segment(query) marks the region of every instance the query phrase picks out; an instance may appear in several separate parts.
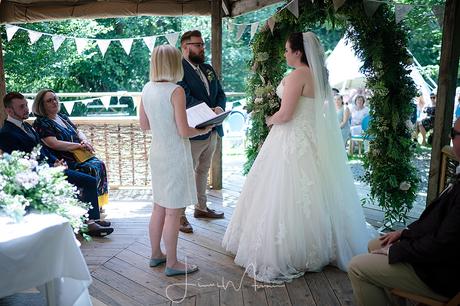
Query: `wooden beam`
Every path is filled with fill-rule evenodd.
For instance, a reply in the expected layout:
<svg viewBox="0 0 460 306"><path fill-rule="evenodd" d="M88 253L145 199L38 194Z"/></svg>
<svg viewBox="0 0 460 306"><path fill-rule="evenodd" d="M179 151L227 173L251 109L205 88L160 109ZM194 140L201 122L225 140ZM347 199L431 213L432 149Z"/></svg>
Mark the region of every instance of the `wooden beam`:
<svg viewBox="0 0 460 306"><path fill-rule="evenodd" d="M3 52L2 39L0 35L0 127L4 126L3 125L4 119L6 118L6 114L4 109L3 100L4 95L5 97L6 91L6 86L4 68ZM4 25L0 27L4 28Z"/></svg>
<svg viewBox="0 0 460 306"><path fill-rule="evenodd" d="M277 0L260 0L256 1L252 0L239 0L232 3L231 16L232 17L233 17L257 10L270 5L282 2L283 1Z"/></svg>
<svg viewBox="0 0 460 306"><path fill-rule="evenodd" d="M436 111L436 118L434 123L434 127L430 167L429 181L427 197L427 205L437 197L439 188L441 181L440 175L442 171L441 167L442 159L442 148L446 145L450 145L449 132L452 126L455 91L459 60L460 48L460 1L456 0L447 0L445 6L445 11L444 15L440 65L439 72Z"/></svg>
<svg viewBox="0 0 460 306"><path fill-rule="evenodd" d="M212 11L211 20L212 26L211 43L212 61L212 65L217 74L219 79L221 79L222 55L222 0L211 0L211 13ZM211 172L211 184L213 189L222 189L222 141L220 137L218 137L218 140L212 163Z"/></svg>

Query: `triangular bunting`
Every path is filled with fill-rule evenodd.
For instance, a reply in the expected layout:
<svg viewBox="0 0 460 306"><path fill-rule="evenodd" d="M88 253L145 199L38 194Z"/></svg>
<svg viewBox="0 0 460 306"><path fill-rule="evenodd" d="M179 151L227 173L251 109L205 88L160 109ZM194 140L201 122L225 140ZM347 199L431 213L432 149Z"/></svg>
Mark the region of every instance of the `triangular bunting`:
<svg viewBox="0 0 460 306"><path fill-rule="evenodd" d="M62 103L64 106L66 110L69 115L70 116L73 110L75 103L75 101L70 101L66 102L62 102Z"/></svg>
<svg viewBox="0 0 460 306"><path fill-rule="evenodd" d="M107 50L111 42L111 40L105 39L101 40L96 40L96 42L101 52L103 57L104 57Z"/></svg>
<svg viewBox="0 0 460 306"><path fill-rule="evenodd" d="M444 15L445 10L443 5L435 5L432 7L432 11L437 20L438 24L441 28L443 27L443 23Z"/></svg>
<svg viewBox="0 0 460 306"><path fill-rule="evenodd" d="M127 55L131 54L130 53L133 42L133 39L129 38L131 39L121 39L119 40L123 48Z"/></svg>
<svg viewBox="0 0 460 306"><path fill-rule="evenodd" d="M179 33L177 32L175 33L173 33L165 34L165 36L168 41L170 45L175 46L176 46L177 41L179 36Z"/></svg>
<svg viewBox="0 0 460 306"><path fill-rule="evenodd" d="M259 22L254 22L256 23L252 23L251 26L251 30L250 35L251 39L253 38L256 33L258 28Z"/></svg>
<svg viewBox="0 0 460 306"><path fill-rule="evenodd" d="M286 6L289 11L297 18L298 18L299 14L298 4L298 0L293 0Z"/></svg>
<svg viewBox="0 0 460 306"><path fill-rule="evenodd" d="M237 41L240 40L245 30L247 25L245 24L238 24L237 27L237 35L236 39Z"/></svg>
<svg viewBox="0 0 460 306"><path fill-rule="evenodd" d="M377 2L375 1L371 1L365 0L363 3L366 14L368 17L372 17L375 13L382 3L381 1Z"/></svg>
<svg viewBox="0 0 460 306"><path fill-rule="evenodd" d="M29 37L31 45L32 45L36 42L37 42L40 37L41 37L43 33L38 32L30 30L26 31L28 32Z"/></svg>
<svg viewBox="0 0 460 306"><path fill-rule="evenodd" d="M110 104L111 97L109 96L104 96L100 98L101 101L104 107L107 109L109 108Z"/></svg>
<svg viewBox="0 0 460 306"><path fill-rule="evenodd" d="M271 16L273 17L270 17L267 21L268 26L270 29L270 30L272 33L273 35L273 32L276 20L275 21L275 17Z"/></svg>
<svg viewBox="0 0 460 306"><path fill-rule="evenodd" d="M336 11L341 7L342 7L346 0L333 0L334 10ZM313 2L313 0L312 0L312 4Z"/></svg>
<svg viewBox="0 0 460 306"><path fill-rule="evenodd" d="M86 107L87 105L88 104L92 102L94 102L94 99L86 99L79 102L83 103Z"/></svg>
<svg viewBox="0 0 460 306"><path fill-rule="evenodd" d="M13 37L19 28L15 26L11 25L6 25L6 29L7 39L8 43Z"/></svg>
<svg viewBox="0 0 460 306"><path fill-rule="evenodd" d="M64 36L56 35L58 36L54 36L50 37L52 38L53 47L55 52L59 49L63 42L64 42L65 38Z"/></svg>
<svg viewBox="0 0 460 306"><path fill-rule="evenodd" d="M151 53L153 49L155 44L156 38L156 36L150 36L148 37L143 37L143 40L145 44L148 48Z"/></svg>
<svg viewBox="0 0 460 306"><path fill-rule="evenodd" d="M402 4L396 3L395 6L395 19L396 23L398 23L403 20L408 13L412 10L413 6L414 5L406 4Z"/></svg>
<svg viewBox="0 0 460 306"><path fill-rule="evenodd" d="M78 54L82 54L87 44L87 39L81 38L75 38L75 40L77 51Z"/></svg>
<svg viewBox="0 0 460 306"><path fill-rule="evenodd" d="M234 23L230 20L228 20L227 25L227 30L230 32L232 32L234 28Z"/></svg>

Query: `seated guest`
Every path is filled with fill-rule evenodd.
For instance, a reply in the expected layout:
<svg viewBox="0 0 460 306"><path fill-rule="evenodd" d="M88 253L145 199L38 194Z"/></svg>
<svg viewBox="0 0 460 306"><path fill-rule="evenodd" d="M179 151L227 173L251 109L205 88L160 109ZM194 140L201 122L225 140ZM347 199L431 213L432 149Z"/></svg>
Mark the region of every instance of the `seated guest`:
<svg viewBox="0 0 460 306"><path fill-rule="evenodd" d="M78 149L86 150L93 153L94 149L83 133L74 125L66 115L59 113L60 109L60 105L59 100L54 91L49 89L44 89L39 92L35 98L32 108L33 112L37 117L33 125L45 145L50 148L52 152L57 158L62 159L66 162L70 169L85 173L95 177L97 181L98 202L100 208L108 203L108 185L106 168L104 163L96 157L92 157L84 162L78 162L71 151Z"/></svg>
<svg viewBox="0 0 460 306"><path fill-rule="evenodd" d="M335 95L334 98L339 126L341 129L342 138L345 146L347 142L347 141L350 137L350 126L349 122L350 116L350 111L347 106L346 108L344 105L343 98L341 95Z"/></svg>
<svg viewBox="0 0 460 306"><path fill-rule="evenodd" d="M3 99L5 110L8 116L4 123L4 127L0 129L0 151L11 154L12 151L20 151L30 153L40 142L39 136L30 124L24 121L29 117L29 111L27 102L22 94L15 92L10 92ZM88 234L94 236L104 236L113 232L113 228L110 227L110 222L100 220L100 216L97 197L97 180L90 175L67 169L64 172L69 182L78 187L81 191L80 200L91 204L92 208L88 212L90 221L88 223ZM56 158L44 145L41 150L41 159L46 158L50 166L65 166L65 162Z"/></svg>
<svg viewBox="0 0 460 306"><path fill-rule="evenodd" d="M348 273L358 305L366 305L381 306L390 304L388 290L394 288L442 301L446 301L456 295L460 290L460 283L457 278L460 273L460 176L460 166L457 170L457 174L447 188L427 207L418 220L409 225L406 229L389 233L369 243L370 254L358 255L351 260ZM460 160L460 119L457 119L451 132L451 136L455 154Z"/></svg>
<svg viewBox="0 0 460 306"><path fill-rule="evenodd" d="M351 125L350 129L352 137L353 136L360 136L362 133L362 129L361 124L363 119L368 115L369 115L369 110L365 105L365 100L364 96L360 95L358 95L355 99L355 105L353 109L351 111Z"/></svg>
<svg viewBox="0 0 460 306"><path fill-rule="evenodd" d="M424 111L426 114L426 118L422 119L418 125L418 131L421 133L422 137L422 145L426 145L427 144L426 137L427 132L428 132L434 128L435 115L436 105L436 94L432 93L430 94L431 106L426 108ZM431 140L427 142L431 144Z"/></svg>

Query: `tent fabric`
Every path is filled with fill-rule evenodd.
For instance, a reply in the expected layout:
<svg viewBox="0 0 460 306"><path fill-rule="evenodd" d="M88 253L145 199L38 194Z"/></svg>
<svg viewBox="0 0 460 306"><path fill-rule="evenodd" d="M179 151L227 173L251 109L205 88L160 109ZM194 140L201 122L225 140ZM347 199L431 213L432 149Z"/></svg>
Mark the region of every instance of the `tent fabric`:
<svg viewBox="0 0 460 306"><path fill-rule="evenodd" d="M141 1L131 0L83 1L79 0L71 1L42 1L34 0L24 1L0 0L0 23L17 23L34 22L51 20L73 18L102 18L128 16L157 15L173 16L184 15L210 15L211 11L211 3L206 0L192 0L188 1L172 0L147 0Z"/></svg>
<svg viewBox="0 0 460 306"><path fill-rule="evenodd" d="M361 66L362 68L363 63L356 55L353 49L352 42L348 41L343 37L338 43L327 59L326 63L329 73L329 80L332 87L336 87L341 91L351 88L365 88L365 76L360 71ZM430 101L429 97L431 90L430 86L425 81L423 77L415 64L410 67L411 71L410 75L417 87L423 94L425 101ZM414 62L417 63L417 62L414 58Z"/></svg>

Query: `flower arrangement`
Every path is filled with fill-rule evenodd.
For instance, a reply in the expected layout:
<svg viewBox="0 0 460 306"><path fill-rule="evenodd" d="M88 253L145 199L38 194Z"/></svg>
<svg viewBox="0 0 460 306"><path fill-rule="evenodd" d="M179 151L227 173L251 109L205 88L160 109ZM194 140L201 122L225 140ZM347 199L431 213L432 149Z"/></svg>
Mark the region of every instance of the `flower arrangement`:
<svg viewBox="0 0 460 306"><path fill-rule="evenodd" d="M209 82L211 82L215 79L215 75L212 69L210 69L206 71L206 76Z"/></svg>
<svg viewBox="0 0 460 306"><path fill-rule="evenodd" d="M10 154L5 153L0 156L0 213L13 219L14 221L19 222L28 211L35 211L41 213L55 213L67 219L74 230L77 234L81 229L86 230L87 211L90 205L78 200L76 196L77 192L76 187L67 182L64 175L63 167L50 167L45 163L41 164L36 160L39 153L39 146L29 154L23 152L15 151Z"/></svg>

